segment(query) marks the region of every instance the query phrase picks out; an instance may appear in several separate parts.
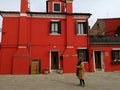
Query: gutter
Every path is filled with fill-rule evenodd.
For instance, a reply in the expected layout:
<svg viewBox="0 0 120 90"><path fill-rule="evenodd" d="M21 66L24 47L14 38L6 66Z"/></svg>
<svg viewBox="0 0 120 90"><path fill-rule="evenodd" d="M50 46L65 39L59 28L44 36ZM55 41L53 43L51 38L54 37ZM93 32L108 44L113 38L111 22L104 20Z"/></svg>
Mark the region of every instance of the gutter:
<svg viewBox="0 0 120 90"><path fill-rule="evenodd" d="M0 10L0 14L3 18L3 16L1 12Z"/></svg>

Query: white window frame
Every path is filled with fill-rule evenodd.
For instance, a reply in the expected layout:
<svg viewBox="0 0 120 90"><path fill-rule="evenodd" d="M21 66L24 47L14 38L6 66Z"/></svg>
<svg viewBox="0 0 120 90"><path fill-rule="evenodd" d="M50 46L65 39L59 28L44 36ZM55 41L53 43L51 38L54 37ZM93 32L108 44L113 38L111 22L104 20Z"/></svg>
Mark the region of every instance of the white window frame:
<svg viewBox="0 0 120 90"><path fill-rule="evenodd" d="M52 31L52 33L50 33L50 35L60 35L60 33L57 33L59 31L59 24L56 24L56 26L55 26L55 24L52 24L52 27L51 26L52 30L51 31ZM51 20L52 22L55 22L57 23L60 22L60 20ZM54 28L52 28L53 26ZM54 31L56 31L55 33ZM55 30L54 29L55 28ZM56 27L56 28L55 27Z"/></svg>
<svg viewBox="0 0 120 90"><path fill-rule="evenodd" d="M61 12L61 3L59 2L53 2L53 12L59 12L57 13ZM60 4L60 11L54 11L54 4Z"/></svg>
<svg viewBox="0 0 120 90"><path fill-rule="evenodd" d="M120 52L120 48L114 48L111 50L115 51L119 51ZM117 59L111 61L120 61L120 59L117 60ZM119 53L119 54L120 54L120 53Z"/></svg>
<svg viewBox="0 0 120 90"><path fill-rule="evenodd" d="M84 34L84 23L86 23L86 21L84 20L79 20L75 21L79 24L76 24L80 26L77 26L78 30L77 36L78 35L86 35L88 34Z"/></svg>

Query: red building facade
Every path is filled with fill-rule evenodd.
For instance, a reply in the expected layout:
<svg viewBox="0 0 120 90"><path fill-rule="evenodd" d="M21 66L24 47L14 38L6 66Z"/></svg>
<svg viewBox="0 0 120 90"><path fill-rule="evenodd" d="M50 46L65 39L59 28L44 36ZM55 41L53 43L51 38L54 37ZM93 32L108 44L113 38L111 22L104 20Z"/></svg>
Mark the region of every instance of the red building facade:
<svg viewBox="0 0 120 90"><path fill-rule="evenodd" d="M109 18L107 19L98 19L95 24L92 28L90 32L91 33L89 34L93 36L90 36L90 47L89 48L90 53L89 53L91 57L90 56L91 67L92 69L90 70L97 71L97 70L109 72L110 71L116 71L120 70L120 33L119 35L120 31L120 18Z"/></svg>
<svg viewBox="0 0 120 90"><path fill-rule="evenodd" d="M72 6L73 0L48 0L46 4L47 8L46 12L45 13L41 12L30 12L28 8L28 1L26 0L21 0L21 11L19 12L1 12L2 17L3 15L2 35L2 39L0 55L0 74L34 74L43 73L44 69L48 68L49 72L63 68L65 74L66 73L75 73L76 71L76 65L78 61L78 58L82 58L84 60L85 68L86 71L92 71L90 67L88 51L88 18L89 18L91 14L87 13L72 13Z"/></svg>

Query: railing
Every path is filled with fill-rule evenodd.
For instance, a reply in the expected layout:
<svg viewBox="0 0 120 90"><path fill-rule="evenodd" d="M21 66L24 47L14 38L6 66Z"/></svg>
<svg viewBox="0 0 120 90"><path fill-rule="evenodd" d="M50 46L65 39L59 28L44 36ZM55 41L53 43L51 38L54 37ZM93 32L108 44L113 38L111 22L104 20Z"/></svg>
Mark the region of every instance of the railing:
<svg viewBox="0 0 120 90"><path fill-rule="evenodd" d="M92 35L94 36L89 36L91 46L92 45L120 45L120 36L103 36L105 35L96 36Z"/></svg>

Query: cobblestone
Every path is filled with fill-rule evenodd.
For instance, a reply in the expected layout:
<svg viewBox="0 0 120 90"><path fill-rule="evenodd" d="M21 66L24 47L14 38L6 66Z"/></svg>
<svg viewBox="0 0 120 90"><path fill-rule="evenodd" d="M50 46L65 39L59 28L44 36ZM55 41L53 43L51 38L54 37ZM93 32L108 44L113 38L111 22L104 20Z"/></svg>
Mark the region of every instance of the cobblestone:
<svg viewBox="0 0 120 90"><path fill-rule="evenodd" d="M119 90L120 86L120 72L97 72L93 73L85 73L85 78L86 86L84 87L79 86L79 81L75 74L50 74L46 75L42 74L36 75L0 75L0 90L80 90L78 89L85 90Z"/></svg>

